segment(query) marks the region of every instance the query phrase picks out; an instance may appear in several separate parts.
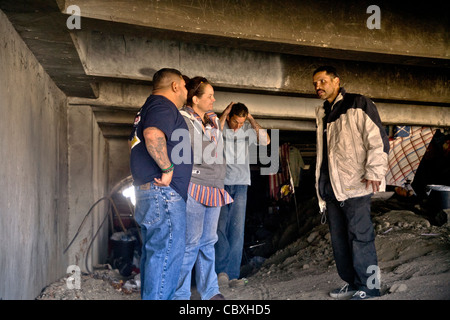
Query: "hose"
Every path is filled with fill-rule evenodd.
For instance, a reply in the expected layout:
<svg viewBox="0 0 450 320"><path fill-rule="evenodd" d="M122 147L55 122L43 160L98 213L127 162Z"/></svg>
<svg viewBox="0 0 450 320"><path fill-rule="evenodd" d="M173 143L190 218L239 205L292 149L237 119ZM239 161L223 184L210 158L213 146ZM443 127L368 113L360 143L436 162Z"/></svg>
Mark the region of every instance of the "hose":
<svg viewBox="0 0 450 320"><path fill-rule="evenodd" d="M107 212L102 222L96 232L89 245L86 253L85 262L86 270L90 273L87 262L87 258L93 243L98 234L106 220L109 215L112 220L112 214L110 215L111 212L111 207L113 208L117 217L122 230L126 233L127 231L123 223L118 210L111 196L106 196L97 200L90 208L84 218L72 240L63 252L64 255L71 246L79 234L88 217L96 205L105 200L109 201L109 207ZM133 217L134 219L134 212Z"/></svg>

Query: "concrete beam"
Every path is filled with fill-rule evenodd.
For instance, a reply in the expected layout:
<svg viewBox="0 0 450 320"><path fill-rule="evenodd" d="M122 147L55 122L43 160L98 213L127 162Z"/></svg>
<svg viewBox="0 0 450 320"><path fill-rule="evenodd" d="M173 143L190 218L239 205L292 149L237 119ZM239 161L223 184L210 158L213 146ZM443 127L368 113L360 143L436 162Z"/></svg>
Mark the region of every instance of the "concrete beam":
<svg viewBox="0 0 450 320"><path fill-rule="evenodd" d="M108 127L111 129L115 128L119 129L126 128L130 134L132 125L136 112L113 110L115 111L94 111L96 120L101 127L106 129ZM271 119L255 117L255 118L262 127L268 129L276 129L294 131L315 131L316 126L314 121L291 120L275 119ZM110 131L116 131L115 129Z"/></svg>
<svg viewBox="0 0 450 320"><path fill-rule="evenodd" d="M285 1L282 6L267 0L230 3L224 0L203 2L133 0L129 1L83 0L77 1L25 0L19 3L15 1L2 1L0 5L40 62L62 90L70 96L94 97L89 84L99 78L113 77L149 81L156 69L178 61L165 57L167 44L178 46L182 53L180 67L193 74L202 73L218 84L242 90L268 90L310 95L310 70L322 63L336 64L353 92L359 92L376 99L403 100L433 103L449 103L449 34L445 6L438 6L442 15L436 12L436 6L403 6L377 1L381 11L381 29L367 29L367 4L348 4L311 1ZM66 25L68 5L78 5L81 11L81 30L69 30ZM91 60L78 58L78 52L105 45L114 50L96 53L90 49L88 56L99 58ZM88 47L79 40L93 32L105 38L95 46L98 37L89 36L94 43ZM161 61L153 66L147 60L151 51L153 61ZM207 64L197 67L199 59L206 60ZM228 63L227 67L217 64L217 60ZM248 68L251 74L245 76L242 71ZM133 53L141 59L133 60ZM106 70L97 69L107 64Z"/></svg>
<svg viewBox="0 0 450 320"><path fill-rule="evenodd" d="M264 44L267 50L278 52L284 48L292 53L326 57L338 57L345 59L346 53L362 53L369 59L371 53L395 55L417 59L433 59L437 62L442 59L447 63L450 55L448 39L449 32L447 21L448 4L441 3L437 12L435 4L406 5L396 4L391 1L377 1L380 12L380 29L368 29L368 20L374 11L367 12L370 4L363 2L328 2L287 0L281 3L268 0L246 1L228 1L224 0L187 2L182 0L165 1L151 0L114 1L102 0L67 0L61 1L60 8L64 13L69 5L76 5L80 8L82 17L147 27L183 32L186 36L203 34L211 36L228 38L236 43L251 41ZM262 48L258 44L252 43L255 47Z"/></svg>
<svg viewBox="0 0 450 320"><path fill-rule="evenodd" d="M237 48L219 47L175 41L104 32L80 30L73 37L86 74L90 76L151 81L154 73L162 67L174 67L190 77L201 75L210 80L215 86L242 91L254 90L301 95L315 95L312 83L312 71L321 64L334 64L338 68L343 82L348 90L360 93L375 99L428 102L437 103L450 103L449 73L447 69L436 69L431 72L427 69L419 67L334 60L325 61L318 58L289 55L270 52L254 51Z"/></svg>
<svg viewBox="0 0 450 320"><path fill-rule="evenodd" d="M265 128L272 129L303 131L315 131L315 108L323 102L316 98L310 98L248 93L230 92L215 90L216 101L214 105L214 111L220 114L231 101L245 103L253 115L263 123ZM151 86L114 83L99 83L97 89L98 99L89 99L73 97L68 98L70 105L90 105L93 109L96 119L100 126L105 137L128 137L135 114L145 101L151 91ZM389 103L376 101L382 122L386 125L423 125L441 127L450 127L450 110L447 106Z"/></svg>
<svg viewBox="0 0 450 320"><path fill-rule="evenodd" d="M127 139L132 131L132 125L135 114L135 112L120 111L120 112L115 111L111 112L103 111L94 111L97 122L104 137L108 139L114 138L119 139ZM255 118L262 127L268 129L274 129L290 131L315 131L316 127L314 120L297 120L271 119L255 117Z"/></svg>
<svg viewBox="0 0 450 320"><path fill-rule="evenodd" d="M86 75L80 61L77 51L74 46L66 25L67 16L60 12L55 1L49 0L41 0L37 1L25 0L20 1L0 1L0 9L4 11L16 30L42 66L61 90L68 95L77 96L94 97L89 83L95 79Z"/></svg>

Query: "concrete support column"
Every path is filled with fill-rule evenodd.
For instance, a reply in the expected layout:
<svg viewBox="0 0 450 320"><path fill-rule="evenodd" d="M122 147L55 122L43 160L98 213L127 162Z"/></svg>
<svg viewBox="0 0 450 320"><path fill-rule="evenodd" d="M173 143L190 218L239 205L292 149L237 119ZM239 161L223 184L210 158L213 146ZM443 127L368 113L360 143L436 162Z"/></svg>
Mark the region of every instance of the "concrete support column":
<svg viewBox="0 0 450 320"><path fill-rule="evenodd" d="M69 217L68 244L76 236L74 241L67 252L69 265L78 265L82 271L87 271L86 264L87 258L88 267L92 272L92 266L100 263L104 263L107 256L108 221L105 222L91 247L92 240L104 219L108 208L108 200L101 201L93 209L85 221L80 230L79 229L84 219L91 208L98 200L107 195L108 162L107 158L108 150L107 143L100 131L90 106L84 105L82 106L69 106L68 111L69 189Z"/></svg>

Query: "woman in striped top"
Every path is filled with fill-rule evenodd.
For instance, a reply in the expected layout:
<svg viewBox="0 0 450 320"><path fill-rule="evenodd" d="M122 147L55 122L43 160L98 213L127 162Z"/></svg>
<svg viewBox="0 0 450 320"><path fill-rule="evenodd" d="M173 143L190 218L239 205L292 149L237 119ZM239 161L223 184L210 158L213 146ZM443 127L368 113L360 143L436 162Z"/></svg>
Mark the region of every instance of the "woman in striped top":
<svg viewBox="0 0 450 320"><path fill-rule="evenodd" d="M186 233L186 247L177 290L175 294L175 299L189 300L191 295L191 276L192 270L195 265L195 276L197 290L203 300L216 299L224 299L220 293L215 268L215 252L214 245L217 241L217 226L221 207L233 201L229 194L224 189L224 181L226 170L226 166L223 155L223 139L218 117L212 110L215 99L213 86L204 77L194 77L185 85L188 91L187 104L180 111L188 125L194 157L193 171L188 191L188 197L186 205L187 228Z"/></svg>

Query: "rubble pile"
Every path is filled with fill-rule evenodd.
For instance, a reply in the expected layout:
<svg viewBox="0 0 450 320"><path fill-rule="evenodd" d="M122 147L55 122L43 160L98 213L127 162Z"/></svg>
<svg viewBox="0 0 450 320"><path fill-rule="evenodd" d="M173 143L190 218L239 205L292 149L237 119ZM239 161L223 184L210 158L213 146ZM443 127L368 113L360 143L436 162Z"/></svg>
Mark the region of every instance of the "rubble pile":
<svg viewBox="0 0 450 320"><path fill-rule="evenodd" d="M424 217L410 210L399 209L406 206L394 202L388 205L384 202L373 203L373 222L376 235L375 241L381 274L381 288L382 296L374 299L388 300L419 299L431 299L446 300L450 299L450 222L437 226L432 224ZM267 258L256 256L251 260L259 262L251 266L252 270L246 276L248 283L244 286L223 288L222 292L228 300L285 300L292 299L329 300L328 291L342 286L342 281L337 274L332 249L328 224L321 224L319 215L316 210L312 211L299 220L291 219L292 226L283 226L285 233L298 227L298 221L305 232L284 247L277 250ZM129 277L124 277L118 270L109 267L95 270L92 274L83 274L80 289L68 289L66 283L68 276L46 287L37 299L44 300L127 300L140 299L139 288L139 274L133 274ZM280 240L287 237L281 234L272 238L272 243L279 244ZM290 239L297 232L290 232Z"/></svg>
<svg viewBox="0 0 450 320"><path fill-rule="evenodd" d="M375 299L450 299L450 223L439 226L431 225L427 219L408 210L391 210L386 212L379 212L374 214L373 221L376 237L375 241L381 274L381 288L382 296ZM279 250L269 258L265 260L260 269L250 277L246 287L226 292L234 299L244 299L252 294L258 299L332 299L327 295L329 291L344 284L337 274L333 257L328 226L320 224L294 242L283 249Z"/></svg>
<svg viewBox="0 0 450 320"><path fill-rule="evenodd" d="M35 300L136 300L140 299L140 276L139 274L128 277L123 277L116 268L114 270L108 265L104 265L96 268L92 274L81 273L81 281L79 289L70 287L67 282L71 280L69 275L46 287Z"/></svg>

